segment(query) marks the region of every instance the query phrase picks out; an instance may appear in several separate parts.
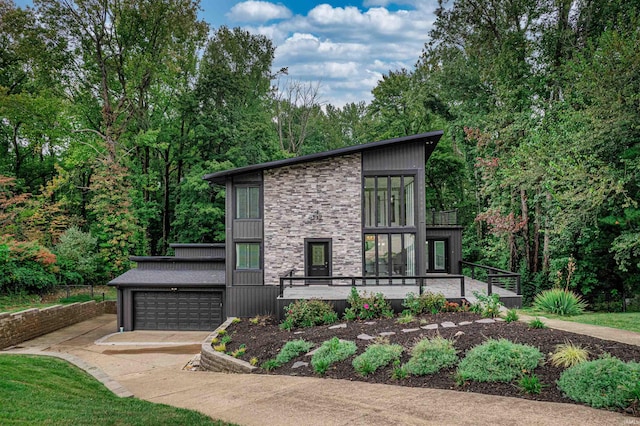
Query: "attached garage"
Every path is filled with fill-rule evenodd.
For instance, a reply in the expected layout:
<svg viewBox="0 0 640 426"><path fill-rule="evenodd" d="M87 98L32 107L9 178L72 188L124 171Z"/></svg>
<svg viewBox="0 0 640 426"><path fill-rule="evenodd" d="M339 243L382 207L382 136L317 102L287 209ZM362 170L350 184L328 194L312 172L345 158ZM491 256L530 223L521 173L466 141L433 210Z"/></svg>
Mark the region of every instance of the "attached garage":
<svg viewBox="0 0 640 426"><path fill-rule="evenodd" d="M222 314L223 306L222 291L203 291L195 290L191 291L184 289L177 291L139 291L133 292L133 328L143 330L213 330L223 322Z"/></svg>
<svg viewBox="0 0 640 426"><path fill-rule="evenodd" d="M139 267L130 270L108 283L118 289L118 326L121 331L143 330L214 330L226 319L225 304L225 278L224 245L220 244L175 244L176 257L132 257Z"/></svg>

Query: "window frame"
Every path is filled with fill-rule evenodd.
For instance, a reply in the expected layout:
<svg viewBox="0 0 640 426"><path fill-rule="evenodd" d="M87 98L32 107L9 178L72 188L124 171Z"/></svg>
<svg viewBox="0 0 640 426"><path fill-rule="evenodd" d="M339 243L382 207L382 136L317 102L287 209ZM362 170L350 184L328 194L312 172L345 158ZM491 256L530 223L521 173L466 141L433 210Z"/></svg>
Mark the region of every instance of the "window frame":
<svg viewBox="0 0 640 426"><path fill-rule="evenodd" d="M234 269L237 271L258 271L262 269L262 245L260 242L246 241L239 242L235 242L234 251ZM251 262L252 252L246 252L245 257L248 261L246 266L240 265L240 261L242 257L240 254L240 250L242 245L247 246L257 246L258 253L257 264L255 267Z"/></svg>
<svg viewBox="0 0 640 426"><path fill-rule="evenodd" d="M261 186L253 184L242 184L240 185L234 185L234 198L235 210L234 219L239 220L257 220L262 219L262 206L261 201L262 199ZM240 201L239 190L247 191L245 211L247 212L246 217L241 217ZM251 190L257 190L257 198L255 201L256 205L252 206L251 196L252 192ZM255 218L250 214L255 211ZM255 206L255 210L251 209Z"/></svg>

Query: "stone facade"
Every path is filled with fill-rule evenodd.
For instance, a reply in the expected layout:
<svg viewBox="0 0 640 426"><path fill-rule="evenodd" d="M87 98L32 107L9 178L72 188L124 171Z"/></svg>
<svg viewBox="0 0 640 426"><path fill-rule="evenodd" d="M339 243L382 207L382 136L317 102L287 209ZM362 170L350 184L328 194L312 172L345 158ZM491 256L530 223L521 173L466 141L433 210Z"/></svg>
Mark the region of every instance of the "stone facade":
<svg viewBox="0 0 640 426"><path fill-rule="evenodd" d="M41 309L35 308L13 313L0 313L0 349L14 345L71 325L99 315L116 313L116 301L95 302L91 301L83 303L75 303L67 305L56 305Z"/></svg>
<svg viewBox="0 0 640 426"><path fill-rule="evenodd" d="M265 285L279 285L279 276L294 268L301 274L304 273L305 262L304 255L304 242L306 238L330 238L332 242L332 276L362 275L361 168L361 153L353 154L264 171L264 273Z"/></svg>

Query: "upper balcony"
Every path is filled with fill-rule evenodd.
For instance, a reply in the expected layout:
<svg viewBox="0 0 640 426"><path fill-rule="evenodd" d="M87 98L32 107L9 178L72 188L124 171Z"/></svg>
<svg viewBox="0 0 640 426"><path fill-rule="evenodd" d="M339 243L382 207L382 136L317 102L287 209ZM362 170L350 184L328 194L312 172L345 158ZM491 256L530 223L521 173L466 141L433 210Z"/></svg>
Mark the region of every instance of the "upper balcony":
<svg viewBox="0 0 640 426"><path fill-rule="evenodd" d="M457 219L458 217L458 209L443 211L438 211L435 209L427 209L426 214L426 225L429 227L441 227L460 226Z"/></svg>

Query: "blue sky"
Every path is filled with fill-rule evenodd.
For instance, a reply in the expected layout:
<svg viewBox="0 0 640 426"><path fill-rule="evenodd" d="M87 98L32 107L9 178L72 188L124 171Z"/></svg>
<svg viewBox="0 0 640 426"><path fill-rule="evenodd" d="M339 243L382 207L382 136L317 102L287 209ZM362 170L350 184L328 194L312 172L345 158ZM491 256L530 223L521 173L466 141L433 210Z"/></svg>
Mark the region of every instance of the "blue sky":
<svg viewBox="0 0 640 426"><path fill-rule="evenodd" d="M290 79L319 85L319 100L339 107L351 102L368 101L372 99L371 91L384 74L390 71L405 68L411 69L418 59L435 18L436 0L392 0L328 1L286 0L275 1L237 0L201 0L201 17L213 27L224 25L231 27L241 27L251 32L265 35L271 39L276 47L274 70L288 66ZM17 0L16 4L20 6L32 4L30 0Z"/></svg>

